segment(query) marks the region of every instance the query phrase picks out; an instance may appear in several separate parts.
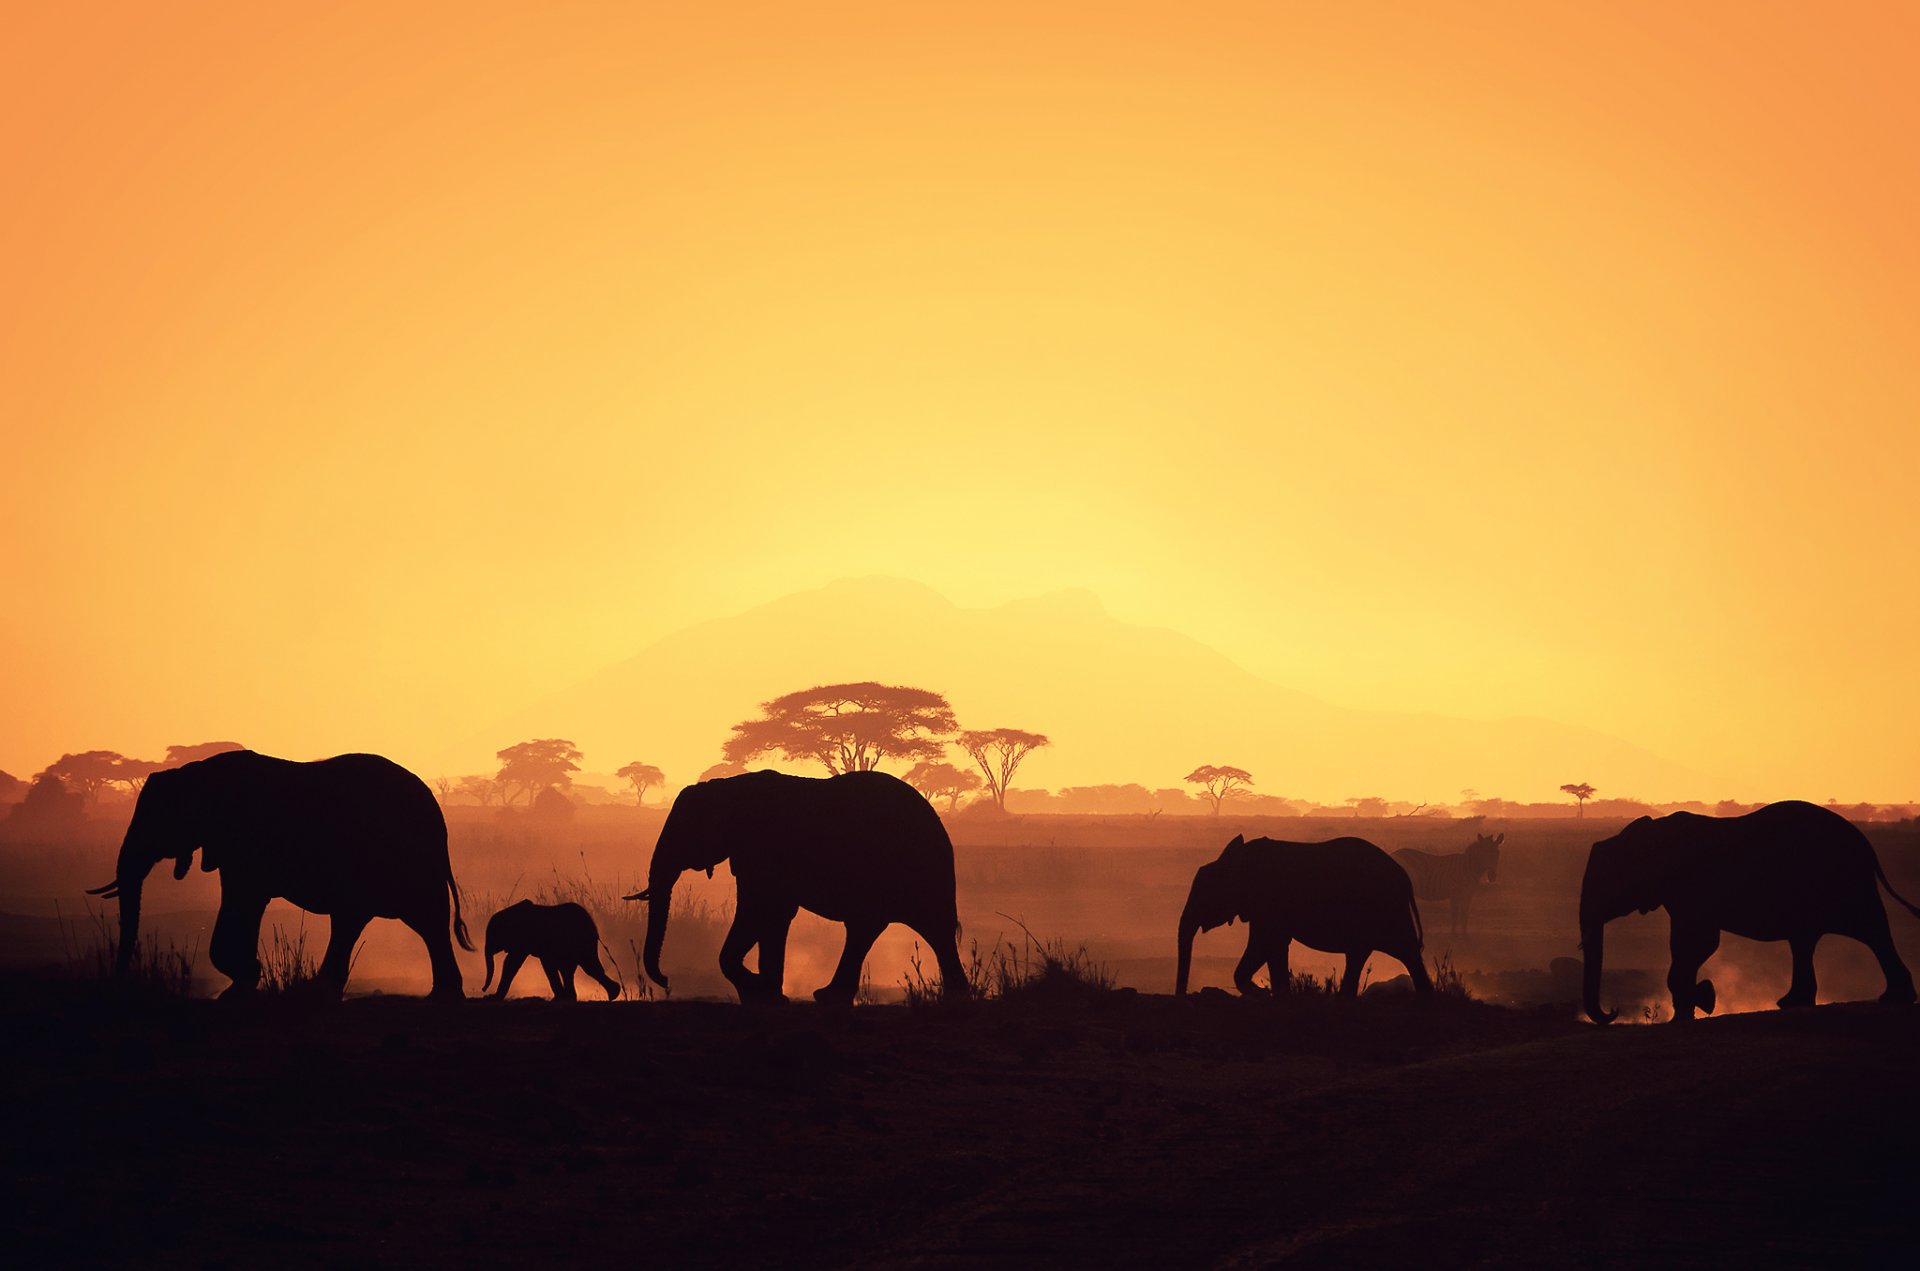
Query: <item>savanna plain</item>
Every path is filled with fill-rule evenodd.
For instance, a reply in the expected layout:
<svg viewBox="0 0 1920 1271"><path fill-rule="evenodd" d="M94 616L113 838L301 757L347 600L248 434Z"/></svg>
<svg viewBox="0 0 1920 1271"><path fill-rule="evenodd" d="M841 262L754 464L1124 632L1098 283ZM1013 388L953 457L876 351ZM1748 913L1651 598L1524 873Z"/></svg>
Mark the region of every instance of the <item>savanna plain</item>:
<svg viewBox="0 0 1920 1271"><path fill-rule="evenodd" d="M622 1000L555 1004L532 969L504 1002L428 1002L426 953L399 923L375 922L359 950L345 1002L324 1004L300 993L328 921L275 905L261 943L270 990L242 1003L207 1000L220 981L204 963L218 881L202 873L149 887L148 977L131 987L103 978L111 913L85 910L82 888L109 876L123 826L95 820L59 839L0 843L0 977L11 1110L4 1158L13 1245L78 1261L210 1266L548 1262L763 1265L1905 1265L1920 1113L1920 1011L1878 1006L1879 970L1864 949L1836 936L1821 943L1819 1007L1773 1010L1789 979L1786 947L1727 939L1706 970L1719 987L1719 1015L1684 1026L1636 1027L1665 1019L1666 919L1658 913L1612 924L1604 995L1623 1022L1602 1030L1579 1018L1574 914L1588 845L1621 827L1607 818L1468 822L1434 818L1062 817L954 818L963 949L985 998L955 1005L921 1001L920 950L896 927L875 947L857 1005L831 1011L806 1000L839 955L839 928L803 915L792 932L784 1007L738 1007L715 967L733 896L726 869L677 890L664 953L675 995L647 989L635 963L645 906L620 900L642 878L662 816L651 809L589 807L562 824L478 809L449 811L453 862L473 929L511 899L577 900L595 913ZM1406 994L1398 964L1376 954L1357 1002L1327 993L1336 958L1294 946L1295 990L1282 1001L1242 999L1230 987L1245 927L1200 936L1191 996L1172 997L1175 924L1192 873L1235 834L1309 840L1356 832L1383 847L1459 851L1478 834L1506 834L1498 875L1456 935L1444 900L1422 906L1437 997ZM1864 824L1895 889L1920 895L1920 831L1911 821ZM1920 922L1890 904L1896 943L1920 958ZM461 953L469 993L480 992L481 956Z"/></svg>

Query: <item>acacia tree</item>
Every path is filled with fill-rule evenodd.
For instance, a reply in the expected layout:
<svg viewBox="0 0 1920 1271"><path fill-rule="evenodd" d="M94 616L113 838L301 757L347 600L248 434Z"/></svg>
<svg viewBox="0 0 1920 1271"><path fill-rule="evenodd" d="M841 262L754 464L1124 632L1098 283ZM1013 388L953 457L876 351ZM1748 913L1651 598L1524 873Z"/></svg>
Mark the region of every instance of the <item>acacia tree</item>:
<svg viewBox="0 0 1920 1271"><path fill-rule="evenodd" d="M462 778L453 793L470 797L481 807L490 807L495 798L500 796L500 784L496 779L481 775L470 775Z"/></svg>
<svg viewBox="0 0 1920 1271"><path fill-rule="evenodd" d="M577 771L582 752L568 739L543 739L523 742L496 753L503 764L497 776L504 804L511 804L515 786L528 795L529 804L547 789L571 785L571 773Z"/></svg>
<svg viewBox="0 0 1920 1271"><path fill-rule="evenodd" d="M1031 751L1051 744L1045 735L1008 728L987 730L970 730L960 733L955 741L974 761L984 775L987 788L997 807L1004 812L1006 794L1016 769Z"/></svg>
<svg viewBox="0 0 1920 1271"><path fill-rule="evenodd" d="M634 786L636 794L636 804L643 804L646 791L654 786L664 784L664 775L658 767L636 761L626 765L618 770L615 775L627 780Z"/></svg>
<svg viewBox="0 0 1920 1271"><path fill-rule="evenodd" d="M1577 819L1583 819L1584 813L1584 803L1596 793L1596 788L1587 782L1563 784L1559 791L1569 794L1576 799L1577 811Z"/></svg>
<svg viewBox="0 0 1920 1271"><path fill-rule="evenodd" d="M960 797L981 787L982 781L979 775L944 762L921 761L907 772L904 779L916 788L931 802L938 798L948 799L948 813L956 811Z"/></svg>
<svg viewBox="0 0 1920 1271"><path fill-rule="evenodd" d="M123 779L122 772L129 761L116 751L94 750L85 752L63 754L38 776L58 778L67 789L81 795L85 802L92 803L103 788Z"/></svg>
<svg viewBox="0 0 1920 1271"><path fill-rule="evenodd" d="M1200 785L1205 795L1211 802L1213 815L1219 815L1221 806L1226 799L1243 794L1246 788L1254 785L1254 780L1246 770L1226 765L1206 765L1197 768L1184 777L1184 781Z"/></svg>
<svg viewBox="0 0 1920 1271"><path fill-rule="evenodd" d="M812 687L762 703L762 718L737 723L722 748L725 760L743 764L761 755L777 754L793 762L818 761L832 774L875 770L884 759L940 760L945 750L944 738L956 728L953 710L942 694L917 688L862 682Z"/></svg>

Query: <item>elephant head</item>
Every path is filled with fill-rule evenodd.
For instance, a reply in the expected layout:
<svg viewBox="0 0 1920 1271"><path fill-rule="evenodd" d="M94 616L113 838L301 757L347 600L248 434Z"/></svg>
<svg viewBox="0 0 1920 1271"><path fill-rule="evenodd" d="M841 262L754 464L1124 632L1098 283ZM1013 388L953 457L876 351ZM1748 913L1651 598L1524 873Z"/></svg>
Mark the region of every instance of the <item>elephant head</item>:
<svg viewBox="0 0 1920 1271"><path fill-rule="evenodd" d="M190 869L194 851L205 844L203 774L201 761L151 775L143 786L121 848L113 881L87 893L107 899L118 899L120 910L120 934L117 955L117 971L124 975L131 969L138 941L142 887L147 876L162 859L173 858L175 880L184 878ZM203 857L203 870L216 868L210 853Z"/></svg>
<svg viewBox="0 0 1920 1271"><path fill-rule="evenodd" d="M730 856L741 789L733 788L736 782L750 780L750 775L702 782L684 789L676 797L663 826L650 863L647 888L625 899L647 901L649 908L642 960L647 975L664 990L671 987L659 964L674 886L681 874L689 870L705 870L710 878L715 867Z"/></svg>
<svg viewBox="0 0 1920 1271"><path fill-rule="evenodd" d="M1582 883L1579 918L1583 958L1583 1002L1586 1013L1596 1024L1610 1023L1619 1012L1603 1011L1599 1001L1604 949L1604 924L1633 912L1647 913L1665 903L1665 882L1684 862L1680 845L1671 842L1662 827L1665 821L1643 816L1626 826L1617 836L1593 844Z"/></svg>
<svg viewBox="0 0 1920 1271"><path fill-rule="evenodd" d="M1241 916L1240 905L1244 898L1239 869L1232 858L1244 844L1242 836L1237 836L1217 859L1200 867L1196 872L1179 922L1176 977L1176 995L1185 995L1188 986L1193 942L1196 934L1229 923Z"/></svg>

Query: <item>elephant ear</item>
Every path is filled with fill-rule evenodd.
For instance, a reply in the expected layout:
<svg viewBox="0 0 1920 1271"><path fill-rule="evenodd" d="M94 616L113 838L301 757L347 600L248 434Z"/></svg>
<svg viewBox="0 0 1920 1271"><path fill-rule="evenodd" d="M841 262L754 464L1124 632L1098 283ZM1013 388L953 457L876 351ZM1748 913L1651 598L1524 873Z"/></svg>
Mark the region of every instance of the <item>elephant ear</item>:
<svg viewBox="0 0 1920 1271"><path fill-rule="evenodd" d="M1239 848L1245 845L1243 835L1237 834L1233 840L1228 844L1228 848Z"/></svg>

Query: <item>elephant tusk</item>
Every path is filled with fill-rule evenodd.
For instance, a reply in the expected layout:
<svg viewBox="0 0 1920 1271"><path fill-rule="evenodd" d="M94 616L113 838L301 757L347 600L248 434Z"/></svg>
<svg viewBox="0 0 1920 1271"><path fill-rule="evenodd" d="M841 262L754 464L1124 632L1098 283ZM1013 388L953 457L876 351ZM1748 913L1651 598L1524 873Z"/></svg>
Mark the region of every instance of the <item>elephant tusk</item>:
<svg viewBox="0 0 1920 1271"><path fill-rule="evenodd" d="M625 896L624 899L630 901L648 901L650 898L650 888L636 893Z"/></svg>
<svg viewBox="0 0 1920 1271"><path fill-rule="evenodd" d="M85 891L87 895L96 896L108 899L118 898L119 890L119 884L117 880L105 885Z"/></svg>

